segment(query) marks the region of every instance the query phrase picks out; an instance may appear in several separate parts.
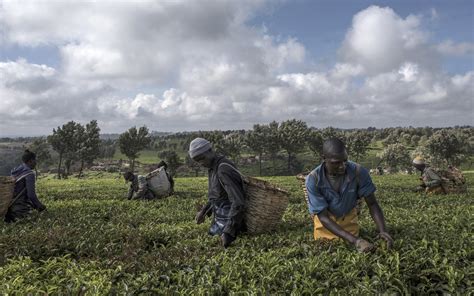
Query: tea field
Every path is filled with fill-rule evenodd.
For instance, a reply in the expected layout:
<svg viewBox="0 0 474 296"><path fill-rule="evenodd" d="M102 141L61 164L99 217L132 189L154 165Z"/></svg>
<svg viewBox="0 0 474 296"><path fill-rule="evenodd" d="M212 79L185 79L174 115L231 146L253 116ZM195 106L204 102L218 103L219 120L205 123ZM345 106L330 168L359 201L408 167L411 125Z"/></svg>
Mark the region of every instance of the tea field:
<svg viewBox="0 0 474 296"><path fill-rule="evenodd" d="M48 208L47 212L35 213L29 218L12 225L0 223L0 295L139 295L161 294L186 295L279 295L283 294L304 295L330 294L339 295L367 295L384 293L396 295L419 294L440 294L463 295L473 294L474 269L473 256L474 245L473 228L474 199L473 195L474 173L467 173L471 193L467 195L427 196L409 191L418 183L416 175L374 176L378 199L384 211L389 231L395 239L394 249L388 250L377 240L375 227L366 207L361 214L361 235L379 247L371 254L360 254L343 242L322 243L312 240L312 227L299 184L295 177L272 177L266 178L291 192L290 204L283 218L283 222L275 232L256 236L242 235L227 251L221 247L217 238L206 235L210 220L200 226L193 223L197 204L206 202L207 178L177 178L176 183L176 194L166 199L153 201L129 201L125 199L127 187L123 180L107 174L99 178L57 180L48 178L40 179L37 186L38 194Z"/></svg>

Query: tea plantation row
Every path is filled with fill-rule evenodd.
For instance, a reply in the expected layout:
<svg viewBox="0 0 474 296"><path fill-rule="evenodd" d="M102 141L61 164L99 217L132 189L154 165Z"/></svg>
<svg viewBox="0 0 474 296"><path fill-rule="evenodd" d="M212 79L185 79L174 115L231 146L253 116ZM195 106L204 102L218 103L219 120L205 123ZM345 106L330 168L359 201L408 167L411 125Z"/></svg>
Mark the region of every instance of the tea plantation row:
<svg viewBox="0 0 474 296"><path fill-rule="evenodd" d="M270 294L327 294L364 295L377 293L400 294L473 294L473 224L474 200L473 195L426 196L409 192L417 183L417 176L374 176L378 199L385 213L389 231L395 239L394 250L386 250L381 242L375 240L376 231L367 209L363 210L361 220L362 236L376 243L380 247L372 254L359 254L350 246L342 242L323 243L312 241L312 227L302 195L300 185L294 177L279 177L265 178L291 191L290 203L279 228L273 233L256 236L242 235L231 248L223 250L216 237L207 236L208 221L201 225L194 225L195 205L206 201L207 178L182 178L176 180L176 194L170 198L154 201L125 201L127 187L123 180L110 176L99 179L65 180L41 179L38 183L38 194L49 210L13 225L0 224L0 292L7 294L73 294L86 295L109 294L198 294ZM467 174L469 183L474 184L474 174Z"/></svg>

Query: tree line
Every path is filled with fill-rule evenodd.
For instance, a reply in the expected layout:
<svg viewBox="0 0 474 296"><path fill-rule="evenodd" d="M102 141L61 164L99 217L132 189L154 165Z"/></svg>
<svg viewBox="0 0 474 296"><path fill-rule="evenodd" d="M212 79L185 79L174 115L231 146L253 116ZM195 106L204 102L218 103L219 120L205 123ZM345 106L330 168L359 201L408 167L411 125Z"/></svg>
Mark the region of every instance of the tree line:
<svg viewBox="0 0 474 296"><path fill-rule="evenodd" d="M422 156L436 166L457 165L466 160L472 162L474 142L474 129L469 126L460 126L451 128L411 127L352 129L338 129L333 127L321 128L308 127L304 121L293 119L280 122L273 121L267 124L255 124L251 130L203 131L155 134L146 127L132 127L113 139L109 137L105 140L100 138L100 129L95 119L84 125L71 121L53 129L52 134L45 138L36 138L29 144L29 148L37 153L39 161L46 165L56 161L58 178L65 177L71 174L71 167L74 163L81 177L84 168L91 165L96 159L113 158L117 149L130 160L130 169L134 170L136 160L140 158L140 152L144 150L155 150L157 159L164 159L168 164L173 175L179 167L184 166L197 175L202 169L187 156L187 151L190 141L196 137L203 137L212 142L215 150L238 162L242 159L252 157L257 161L258 175L264 175L262 161L269 161L272 171L265 173L276 174L277 161L281 166L285 162L284 174L296 174L303 168L299 159L302 153L311 153L315 163L321 160L322 145L325 140L334 137L342 139L346 144L351 160L362 161L370 149L377 150L378 164L395 169L402 169L410 167L411 159L416 155ZM16 141L9 138L5 142Z"/></svg>
<svg viewBox="0 0 474 296"><path fill-rule="evenodd" d="M366 156L369 149L379 149L377 156L379 160L378 164L386 166L392 169L403 169L411 167L411 159L415 156L422 156L433 164L438 166L457 165L473 156L474 138L474 129L468 126L449 128L433 128L429 127L417 128L394 128L378 129L374 128L345 130L330 127L319 129L312 127L308 127L304 121L293 119L280 122L275 121L265 124L255 124L251 130L205 131L179 133L168 135L153 139L145 126L138 129L134 127L120 135L119 141L121 152L129 158L133 164L138 157L141 150L152 147L161 151L158 156L168 162L173 170L184 164L198 173L199 167L186 155L183 164L179 157L177 151L186 152L189 146L190 141L196 137L203 137L212 142L215 150L238 162L243 153L254 155L258 161L258 173L262 175L262 162L265 157L273 163L272 168L276 167L275 161L282 152L286 155L286 172L290 174L297 173L300 168L297 157L298 153L309 150L317 160L321 160L322 146L325 140L335 137L342 139L345 143L351 160L358 162ZM373 148L378 142L382 146L378 148Z"/></svg>

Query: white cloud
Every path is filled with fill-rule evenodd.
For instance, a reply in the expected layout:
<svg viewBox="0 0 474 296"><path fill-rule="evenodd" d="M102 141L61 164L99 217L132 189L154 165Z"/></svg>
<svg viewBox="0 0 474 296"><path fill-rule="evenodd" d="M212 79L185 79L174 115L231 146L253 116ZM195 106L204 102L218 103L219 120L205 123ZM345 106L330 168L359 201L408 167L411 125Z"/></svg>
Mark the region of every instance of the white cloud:
<svg viewBox="0 0 474 296"><path fill-rule="evenodd" d="M391 9L372 6L356 14L340 48L341 58L327 70L315 69L304 45L295 38L271 36L266 30L248 26L246 20L266 5L262 2L246 1L139 2L134 4L123 2L25 2L7 1L0 9L4 17L0 22L5 29L5 41L23 46L52 45L59 49L61 60L58 68L31 63L24 59L0 62L0 124L16 123L48 133L52 128L68 120L85 121L97 118L104 131L119 132L130 126L146 124L152 129L169 130L248 128L254 123L296 117L318 126L337 126L438 125L471 123L474 76L473 72L461 73L451 76L438 70L439 58L436 51L452 54L472 54L472 47L451 43L436 47L429 43L430 32L422 30L422 18L412 14L403 19Z"/></svg>
<svg viewBox="0 0 474 296"><path fill-rule="evenodd" d="M375 74L393 70L408 60L420 60L420 53L427 51L424 46L427 40L427 33L421 30L420 25L421 20L418 16L410 15L404 19L399 16L389 7L382 8L377 6L372 6L354 15L352 26L346 35L342 50L342 54L347 61L360 65L370 74Z"/></svg>
<svg viewBox="0 0 474 296"><path fill-rule="evenodd" d="M436 46L437 51L441 53L446 55L459 56L464 56L464 55L473 57L474 53L474 43L466 42L464 42L456 43L451 40L446 40Z"/></svg>
<svg viewBox="0 0 474 296"><path fill-rule="evenodd" d="M416 80L416 77L418 73L418 65L410 63L404 63L400 68L398 72L401 76L401 80L407 82L411 82Z"/></svg>

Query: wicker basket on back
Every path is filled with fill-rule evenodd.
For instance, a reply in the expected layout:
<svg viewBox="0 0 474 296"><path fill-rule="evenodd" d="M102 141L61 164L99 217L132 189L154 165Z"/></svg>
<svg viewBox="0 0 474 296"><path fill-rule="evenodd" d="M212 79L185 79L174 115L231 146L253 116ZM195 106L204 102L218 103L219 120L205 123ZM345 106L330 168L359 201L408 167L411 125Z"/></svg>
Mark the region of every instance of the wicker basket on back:
<svg viewBox="0 0 474 296"><path fill-rule="evenodd" d="M289 193L286 191L264 180L259 179L242 175L242 178L246 186L247 206L245 217L248 232L252 234L273 231L281 220L284 213L289 202Z"/></svg>
<svg viewBox="0 0 474 296"><path fill-rule="evenodd" d="M6 214L7 212L13 197L13 193L15 184L15 180L13 177L7 176L0 176L0 218L3 218Z"/></svg>
<svg viewBox="0 0 474 296"><path fill-rule="evenodd" d="M299 180L303 191L306 204L309 205L309 200L308 193L306 187L305 182L307 175L311 172L309 171L305 172L304 172L297 175L296 178L297 179ZM311 218L312 220L312 217Z"/></svg>

